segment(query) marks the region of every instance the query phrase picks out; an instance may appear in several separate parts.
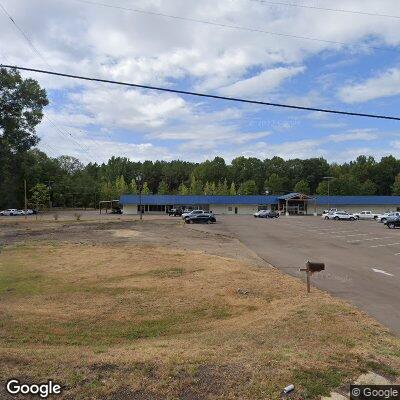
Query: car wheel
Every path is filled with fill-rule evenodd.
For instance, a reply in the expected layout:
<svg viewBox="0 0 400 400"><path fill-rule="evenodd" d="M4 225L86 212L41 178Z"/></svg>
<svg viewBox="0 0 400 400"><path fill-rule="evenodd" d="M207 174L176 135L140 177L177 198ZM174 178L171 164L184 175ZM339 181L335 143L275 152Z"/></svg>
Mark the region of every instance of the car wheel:
<svg viewBox="0 0 400 400"><path fill-rule="evenodd" d="M378 218L378 216L374 216L374 217L375 222Z"/></svg>
<svg viewBox="0 0 400 400"><path fill-rule="evenodd" d="M395 224L393 223L388 223L387 225L389 229L395 229Z"/></svg>
<svg viewBox="0 0 400 400"><path fill-rule="evenodd" d="M337 217L334 217L334 220L337 220L335 221L339 220L339 217L335 216Z"/></svg>
<svg viewBox="0 0 400 400"><path fill-rule="evenodd" d="M358 220L361 218L358 216L354 217Z"/></svg>
<svg viewBox="0 0 400 400"><path fill-rule="evenodd" d="M324 220L325 218L325 220L329 220L329 217L325 216Z"/></svg>
<svg viewBox="0 0 400 400"><path fill-rule="evenodd" d="M356 218L352 217L351 216L350 221L354 221L355 219Z"/></svg>

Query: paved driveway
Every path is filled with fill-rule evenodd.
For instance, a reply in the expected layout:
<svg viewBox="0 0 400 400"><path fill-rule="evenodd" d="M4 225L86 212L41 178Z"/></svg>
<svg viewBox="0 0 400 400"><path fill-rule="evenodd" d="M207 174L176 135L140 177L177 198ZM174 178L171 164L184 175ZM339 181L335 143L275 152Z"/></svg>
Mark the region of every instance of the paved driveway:
<svg viewBox="0 0 400 400"><path fill-rule="evenodd" d="M304 273L298 271L299 267L303 267L307 260L326 263L326 271L312 276L314 285L335 295L350 301L371 315L398 335L400 334L400 229L390 230L382 224L374 221L325 221L318 217L282 217L278 219L257 219L251 216L218 216L218 224L209 226L205 229L218 230L236 237L266 261L288 274L304 278Z"/></svg>

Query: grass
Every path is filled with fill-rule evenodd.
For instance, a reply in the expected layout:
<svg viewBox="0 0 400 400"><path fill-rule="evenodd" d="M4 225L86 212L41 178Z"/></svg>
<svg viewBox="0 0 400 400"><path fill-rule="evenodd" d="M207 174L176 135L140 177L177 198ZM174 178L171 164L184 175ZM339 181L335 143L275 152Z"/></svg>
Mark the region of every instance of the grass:
<svg viewBox="0 0 400 400"><path fill-rule="evenodd" d="M297 399L316 399L367 370L393 375L400 373L400 342L373 320L345 303L316 290L307 297L303 283L272 269L251 266L245 262L196 252L144 245L84 245L39 243L4 248L0 265L0 376L43 381L50 377L66 386L65 397L85 399L124 398L166 398L276 399L287 384L295 383Z"/></svg>

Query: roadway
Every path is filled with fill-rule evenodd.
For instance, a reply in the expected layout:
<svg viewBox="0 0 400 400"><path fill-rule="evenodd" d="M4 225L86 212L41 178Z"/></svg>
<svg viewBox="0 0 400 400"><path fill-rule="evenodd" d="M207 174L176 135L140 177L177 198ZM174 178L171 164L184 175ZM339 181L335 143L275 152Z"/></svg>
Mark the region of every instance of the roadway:
<svg viewBox="0 0 400 400"><path fill-rule="evenodd" d="M301 217L292 216L275 219L257 219L251 216L218 216L218 224L209 226L205 229L214 230L234 236L269 263L286 273L304 279L304 272L298 272L307 260L326 263L326 271L316 274L312 277L313 285L334 295L349 301L379 321L393 332L400 336L400 229L390 230L383 224L373 221L326 221L318 217L305 216Z"/></svg>

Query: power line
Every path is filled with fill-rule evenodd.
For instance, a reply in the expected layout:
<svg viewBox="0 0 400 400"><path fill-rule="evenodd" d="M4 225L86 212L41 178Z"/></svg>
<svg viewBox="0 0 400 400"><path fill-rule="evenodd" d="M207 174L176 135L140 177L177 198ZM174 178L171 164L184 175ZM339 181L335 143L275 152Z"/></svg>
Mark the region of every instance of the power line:
<svg viewBox="0 0 400 400"><path fill-rule="evenodd" d="M193 22L203 24L225 28L265 34L270 35L295 39L312 41L349 47L348 43L337 41L317 38L306 36L290 34L286 33L269 31L261 29L246 27L215 22L201 19L197 19L189 17L185 17L151 11L135 8L114 5L88 0L74 0L74 1L86 4L121 10L131 12L168 18L177 20ZM367 44L362 45L356 45L360 47L383 51L395 51L392 49L383 47L373 46Z"/></svg>
<svg viewBox="0 0 400 400"><path fill-rule="evenodd" d="M338 110L309 107L277 103L266 102L240 98L229 97L197 92L186 91L161 87L137 84L119 81L88 77L63 73L24 67L0 64L0 67L15 69L51 75L87 81L98 82L144 89L166 92L178 94L223 100L244 103L269 106L310 111L351 116L355 116L380 119L393 120L400 121L400 117L374 114L351 112Z"/></svg>
<svg viewBox="0 0 400 400"><path fill-rule="evenodd" d="M382 17L387 18L400 19L400 16L396 15L384 14L368 12L352 10L321 7L308 5L304 5L292 3L279 2L263 0L250 0L250 1L267 4L272 5L277 5L293 7L309 9L320 10L325 11L342 13L357 14L367 16Z"/></svg>

